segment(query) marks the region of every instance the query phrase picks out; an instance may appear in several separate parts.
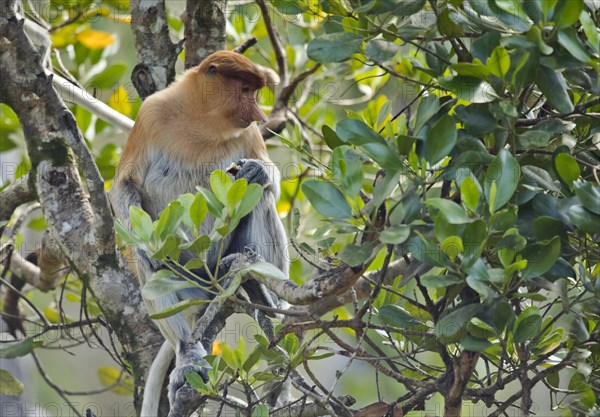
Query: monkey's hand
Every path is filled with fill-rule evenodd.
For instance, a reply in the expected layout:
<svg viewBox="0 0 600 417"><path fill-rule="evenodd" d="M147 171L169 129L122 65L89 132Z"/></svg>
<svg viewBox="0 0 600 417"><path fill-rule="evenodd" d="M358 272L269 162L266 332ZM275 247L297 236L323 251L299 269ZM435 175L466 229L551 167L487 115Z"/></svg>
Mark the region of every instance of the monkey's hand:
<svg viewBox="0 0 600 417"><path fill-rule="evenodd" d="M235 173L235 179L246 178L249 184L252 183L256 183L262 186L266 186L272 183L272 179L273 175L270 175L269 168L263 161L252 159L241 159L235 163L238 169ZM271 169L275 169L275 167L271 167Z"/></svg>
<svg viewBox="0 0 600 417"><path fill-rule="evenodd" d="M210 366L204 358L206 353L202 347L196 346L194 348L179 352L176 359L176 367L171 371L168 388L168 398L171 405L174 403L177 392L186 383L185 375L194 372L199 374L206 383L208 380L208 370Z"/></svg>

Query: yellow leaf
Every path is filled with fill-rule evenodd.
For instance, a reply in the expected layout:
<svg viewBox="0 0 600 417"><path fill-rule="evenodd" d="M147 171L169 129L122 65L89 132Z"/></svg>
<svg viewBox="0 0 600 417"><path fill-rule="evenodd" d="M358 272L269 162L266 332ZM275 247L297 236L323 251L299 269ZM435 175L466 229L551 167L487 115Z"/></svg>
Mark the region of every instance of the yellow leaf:
<svg viewBox="0 0 600 417"><path fill-rule="evenodd" d="M126 374L122 374L119 370L110 366L103 366L98 368L97 374L101 384L107 387L112 385L111 392L120 395L133 395L133 382L131 376Z"/></svg>
<svg viewBox="0 0 600 417"><path fill-rule="evenodd" d="M22 383L6 370L0 369L0 394L3 395L15 397L19 396L24 390L24 386Z"/></svg>
<svg viewBox="0 0 600 417"><path fill-rule="evenodd" d="M77 41L77 36L75 32L78 26L79 25L72 24L64 27L52 33L51 38L53 48L62 48L68 45L73 44Z"/></svg>
<svg viewBox="0 0 600 417"><path fill-rule="evenodd" d="M112 35L106 32L88 29L82 31L77 34L77 40L86 47L90 49L102 49L110 45L115 42L115 37Z"/></svg>
<svg viewBox="0 0 600 417"><path fill-rule="evenodd" d="M112 14L108 16L108 17L113 20L120 23L125 23L130 24L132 19L130 15L121 16L120 14Z"/></svg>
<svg viewBox="0 0 600 417"><path fill-rule="evenodd" d="M212 355L219 355L221 354L223 350L222 345L220 342L216 341L214 341L212 347Z"/></svg>
<svg viewBox="0 0 600 417"><path fill-rule="evenodd" d="M127 92L123 86L119 86L113 93L110 98L108 104L110 107L122 114L129 116L132 111L132 106Z"/></svg>
<svg viewBox="0 0 600 417"><path fill-rule="evenodd" d="M60 316L59 311L55 308L49 307L49 306L44 309L44 314L50 323L57 324L55 323L60 323Z"/></svg>

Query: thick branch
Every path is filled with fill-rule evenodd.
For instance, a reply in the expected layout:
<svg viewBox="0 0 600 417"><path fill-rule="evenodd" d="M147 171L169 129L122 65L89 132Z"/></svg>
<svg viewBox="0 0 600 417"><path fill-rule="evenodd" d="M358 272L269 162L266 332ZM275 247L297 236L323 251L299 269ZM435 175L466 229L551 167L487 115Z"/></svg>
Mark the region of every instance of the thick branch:
<svg viewBox="0 0 600 417"><path fill-rule="evenodd" d="M186 5L186 10L182 18L185 24L184 35L185 33L185 67L186 69L199 65L205 57L214 52L225 49L226 43L226 14L227 0L205 0L201 1L193 0L187 0Z"/></svg>
<svg viewBox="0 0 600 417"><path fill-rule="evenodd" d="M352 295L348 290L344 293L333 295L328 295L305 306L292 307L290 312L297 313L304 313L309 316L318 317L340 306L345 305L352 301ZM392 283L397 276L403 275L405 280L410 275L409 270L409 265L404 259L400 259L391 263L388 267L383 282L384 286ZM367 296L371 292L373 279L377 277L378 271L371 271L358 279L354 284L353 288L358 298ZM297 317L288 317L288 321L292 322L301 320L303 315L298 314Z"/></svg>
<svg viewBox="0 0 600 417"><path fill-rule="evenodd" d="M108 321L122 344L133 370L137 389L135 401L139 400L145 374L161 342L161 338L148 316L136 280L118 257L115 249L112 219L102 180L73 117L52 86L52 78L46 75L39 55L23 30L24 22L14 11L14 1L0 1L0 77L2 81L0 87L1 99L13 109L21 121L32 166L31 176L36 182L36 189L52 238L58 242L63 253L79 276L88 283ZM85 189L78 174L80 170L84 173L86 184ZM76 166L73 156L78 160Z"/></svg>
<svg viewBox="0 0 600 417"><path fill-rule="evenodd" d="M25 175L14 182L0 193L0 200L2 203L0 206L0 222L9 220L16 208L21 205L34 200L36 197L34 187L30 183L28 175Z"/></svg>
<svg viewBox="0 0 600 417"><path fill-rule="evenodd" d="M60 94L63 99L68 102L72 102L85 109L105 121L127 133L132 129L134 122L129 118L116 111L101 101L90 95L78 86L54 73L52 80L54 86Z"/></svg>
<svg viewBox="0 0 600 417"><path fill-rule="evenodd" d="M165 4L164 0L131 0L130 5L132 20L131 25L134 36L139 64L134 69L132 73L132 81L141 98L144 99L155 92L163 89L175 79L175 65L182 46L172 43L170 37Z"/></svg>

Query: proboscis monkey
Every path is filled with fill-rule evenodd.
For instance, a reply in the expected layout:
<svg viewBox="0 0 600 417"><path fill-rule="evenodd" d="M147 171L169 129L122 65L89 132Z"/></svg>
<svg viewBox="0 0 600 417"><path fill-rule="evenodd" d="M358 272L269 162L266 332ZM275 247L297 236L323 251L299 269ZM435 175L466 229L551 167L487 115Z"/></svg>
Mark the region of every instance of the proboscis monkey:
<svg viewBox="0 0 600 417"><path fill-rule="evenodd" d="M257 122L266 122L266 116L257 104L257 92L269 82L275 82L273 74L238 53L223 51L208 56L200 65L187 71L182 78L167 88L148 97L142 106L121 157L118 174L110 195L117 217L130 228L129 207L133 205L140 207L156 219L161 211L181 194L196 192L196 186L208 187L210 174L216 169L225 170L234 162L237 166L236 178L246 178L249 183L257 183L265 187L262 199L253 211L244 218L234 232L226 238L224 256L243 251L247 246L288 274L288 259L285 233L275 207L279 194L280 173L269 158ZM206 379L205 357L207 353L200 343L191 348L187 344L192 328L189 321L198 317L186 311L155 322L176 353L176 365L170 376L169 399L172 405L177 391L185 382L185 373L198 372ZM149 311L155 313L187 298L212 298L211 294L198 288L177 291L152 301L146 300ZM142 285L162 266L142 251L137 251L136 272ZM253 302L272 304L274 301L266 290L253 280L243 284L247 294ZM143 408L143 416L156 416L160 392L152 392L147 388ZM208 250L207 265L213 272L219 257L217 247ZM208 216L202 226L202 233L210 232L215 218ZM184 264L194 255L184 251L181 255L180 264ZM201 269L193 272L206 276ZM162 379L155 386L161 387Z"/></svg>

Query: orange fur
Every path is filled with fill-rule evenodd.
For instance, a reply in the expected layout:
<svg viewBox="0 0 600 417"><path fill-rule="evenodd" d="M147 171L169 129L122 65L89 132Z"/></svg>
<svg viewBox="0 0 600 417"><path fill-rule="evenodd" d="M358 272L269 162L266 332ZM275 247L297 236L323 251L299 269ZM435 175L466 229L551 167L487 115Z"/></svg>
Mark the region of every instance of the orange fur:
<svg viewBox="0 0 600 417"><path fill-rule="evenodd" d="M233 118L241 109L235 94L241 94L236 90L246 85L255 90L272 81L271 76L264 70L242 55L228 51L220 51L209 56L198 66L187 71L182 78L167 88L148 97L141 108L124 150L120 164L120 174L140 181L146 166L150 148L157 148L186 164L198 164L225 159L230 155L241 154L248 158L269 160L264 143L258 127L253 123L241 129ZM208 73L210 66L216 67L217 74Z"/></svg>

